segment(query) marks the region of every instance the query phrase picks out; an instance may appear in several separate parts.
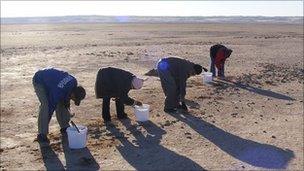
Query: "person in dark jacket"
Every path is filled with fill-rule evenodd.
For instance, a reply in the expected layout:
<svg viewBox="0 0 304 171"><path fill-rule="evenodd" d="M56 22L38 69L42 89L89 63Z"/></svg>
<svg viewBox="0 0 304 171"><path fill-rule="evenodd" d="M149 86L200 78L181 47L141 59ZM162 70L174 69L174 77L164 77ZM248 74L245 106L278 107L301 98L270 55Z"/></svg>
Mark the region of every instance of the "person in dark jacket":
<svg viewBox="0 0 304 171"><path fill-rule="evenodd" d="M229 58L232 52L232 50L228 48L223 45L219 44L215 44L217 45L213 45L210 49L210 53L211 63L210 71L211 71L213 76L216 76L216 71L215 67L217 68L218 72L218 76L222 78L226 77L225 76L224 72L225 68L225 62L227 58Z"/></svg>
<svg viewBox="0 0 304 171"><path fill-rule="evenodd" d="M121 69L110 67L106 67L108 68L103 68L98 71L96 79L95 88L95 94L97 99L101 98L103 99L102 114L103 119L105 123L109 123L111 121L110 110L110 99L115 98L117 117L120 119L124 119L128 118L126 113L124 111L124 105L134 106L137 105L141 106L142 103L129 97L128 94L131 89L137 90L142 88L143 84L143 80L137 77L131 73L127 71Z"/></svg>
<svg viewBox="0 0 304 171"><path fill-rule="evenodd" d="M38 142L49 142L47 136L49 129L49 123L51 119L53 112L56 111L56 117L58 121L61 128L60 132L64 133L67 127L69 127L70 115L70 100L73 100L78 107L81 101L85 98L86 93L84 88L81 86L77 86L77 80L71 75L67 72L52 68L46 68L36 72L33 78L33 85L37 96L40 102L38 121L38 133L37 138Z"/></svg>
<svg viewBox="0 0 304 171"><path fill-rule="evenodd" d="M182 109L187 111L187 107L185 103L186 87L186 82L189 77L192 76L201 74L203 68L201 65L195 64L187 60L176 57L167 57L169 58L164 58L160 60L157 64L157 69L159 77L160 77L161 85L166 97L164 111L167 113L176 112L178 108L179 109ZM206 70L205 67L204 70Z"/></svg>

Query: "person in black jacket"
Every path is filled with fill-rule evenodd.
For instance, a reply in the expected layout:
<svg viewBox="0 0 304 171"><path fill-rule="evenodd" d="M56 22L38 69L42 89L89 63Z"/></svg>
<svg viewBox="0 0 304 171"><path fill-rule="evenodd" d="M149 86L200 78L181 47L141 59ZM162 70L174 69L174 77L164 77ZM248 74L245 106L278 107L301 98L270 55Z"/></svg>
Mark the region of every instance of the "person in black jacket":
<svg viewBox="0 0 304 171"><path fill-rule="evenodd" d="M186 87L186 82L189 77L192 76L201 74L203 68L205 70L208 70L204 68L201 65L195 64L187 60L176 57L167 57L169 58L164 58L160 60L157 64L157 69L159 77L160 77L162 88L164 92L166 97L164 111L167 113L177 112L177 109L182 109L187 111L187 107L185 103Z"/></svg>
<svg viewBox="0 0 304 171"><path fill-rule="evenodd" d="M135 89L137 90L142 88L143 84L143 80L137 77L131 73L127 71L116 68L109 67L103 68L98 70L95 86L95 94L97 99L100 98L103 98L102 116L105 123L109 122L111 121L110 110L110 99L115 98L117 116L119 119L123 119L128 118L126 113L124 111L124 105L134 106L137 105L141 106L142 103L129 97L128 94L131 89Z"/></svg>

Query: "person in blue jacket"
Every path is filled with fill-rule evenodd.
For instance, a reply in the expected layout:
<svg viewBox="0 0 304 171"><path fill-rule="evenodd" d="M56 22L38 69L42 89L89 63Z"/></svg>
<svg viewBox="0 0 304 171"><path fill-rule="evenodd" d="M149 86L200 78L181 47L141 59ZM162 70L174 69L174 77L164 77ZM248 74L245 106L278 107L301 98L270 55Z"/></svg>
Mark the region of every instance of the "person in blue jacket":
<svg viewBox="0 0 304 171"><path fill-rule="evenodd" d="M60 132L65 133L67 127L69 127L70 115L70 100L73 100L78 107L80 105L80 101L84 99L86 94L85 90L82 86L78 86L76 78L71 75L67 72L52 68L46 68L36 72L33 78L33 85L37 96L40 102L38 121L38 133L37 138L38 142L49 142L47 136L49 129L49 123L51 119L53 112L56 111L56 117L59 124L61 128Z"/></svg>

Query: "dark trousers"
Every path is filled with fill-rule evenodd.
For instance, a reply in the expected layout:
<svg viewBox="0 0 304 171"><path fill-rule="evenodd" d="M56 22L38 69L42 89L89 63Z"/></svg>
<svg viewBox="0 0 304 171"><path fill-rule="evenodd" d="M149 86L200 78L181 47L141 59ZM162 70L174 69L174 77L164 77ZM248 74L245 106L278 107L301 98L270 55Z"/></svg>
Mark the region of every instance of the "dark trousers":
<svg viewBox="0 0 304 171"><path fill-rule="evenodd" d="M179 106L180 96L179 85L178 87L175 81L175 80L167 70L164 70L158 67L158 74L160 78L162 88L165 95L166 96L165 101L165 105L164 109L173 109L178 107Z"/></svg>
<svg viewBox="0 0 304 171"><path fill-rule="evenodd" d="M216 76L216 71L215 67L216 69L215 62L215 58L212 58L211 56L211 63L210 72L212 72L212 75L215 76ZM224 67L225 63L224 62L221 68L217 68L218 70L218 76L224 76Z"/></svg>
<svg viewBox="0 0 304 171"><path fill-rule="evenodd" d="M104 120L105 121L109 121L111 120L110 109L110 103L111 97L103 97L102 115L102 116ZM125 117L126 114L124 112L124 103L118 98L116 98L115 104L116 102L116 107L117 117L120 118Z"/></svg>

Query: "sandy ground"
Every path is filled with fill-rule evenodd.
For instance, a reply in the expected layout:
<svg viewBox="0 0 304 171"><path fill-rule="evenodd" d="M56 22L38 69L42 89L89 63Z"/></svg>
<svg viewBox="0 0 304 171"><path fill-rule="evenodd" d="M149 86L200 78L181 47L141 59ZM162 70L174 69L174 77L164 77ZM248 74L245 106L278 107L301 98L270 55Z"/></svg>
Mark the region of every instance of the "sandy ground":
<svg viewBox="0 0 304 171"><path fill-rule="evenodd" d="M239 169L244 170L278 169L299 170L303 169L303 25L255 24L74 24L51 25L1 25L1 169L69 169L98 170L157 170L192 170L196 169L217 170ZM88 126L89 130L87 148L80 150L70 150L67 146L67 138L60 135L58 124L54 115L50 125L50 146L41 148L34 140L37 132L37 120L38 100L34 93L31 80L36 70L48 66L54 66L68 71L77 77L79 83L87 89L87 96L80 107L71 106L75 113L74 122ZM203 85L201 75L188 80L187 94L189 113L170 115L163 112L164 95L157 77L144 76L155 64L160 57L171 55L177 55L199 63L209 68L209 47L216 43L222 43L235 50L227 63L226 71L227 81L215 80L213 85ZM111 104L112 118L114 126L106 128L101 119L101 101L94 98L94 86L96 73L99 67L112 66L123 68L148 79L142 90L129 92L131 96L151 105L150 121L145 123L136 123L132 107L126 107L126 111L131 119L122 122L116 119L114 104Z"/></svg>

